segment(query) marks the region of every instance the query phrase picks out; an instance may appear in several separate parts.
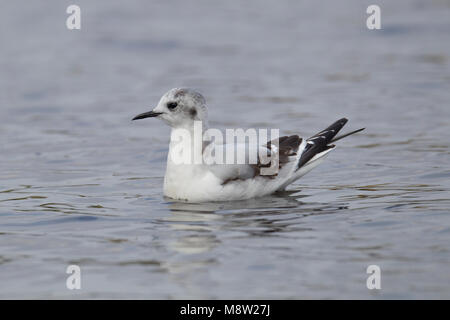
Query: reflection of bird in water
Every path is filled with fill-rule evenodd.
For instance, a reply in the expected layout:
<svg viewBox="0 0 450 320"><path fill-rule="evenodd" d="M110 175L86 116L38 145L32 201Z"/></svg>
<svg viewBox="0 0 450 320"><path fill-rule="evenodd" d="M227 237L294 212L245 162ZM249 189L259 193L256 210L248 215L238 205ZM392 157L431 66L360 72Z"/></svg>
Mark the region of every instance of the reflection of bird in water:
<svg viewBox="0 0 450 320"><path fill-rule="evenodd" d="M237 231L256 236L264 236L276 232L293 231L293 227L298 231L302 230L300 226L302 218L306 216L324 214L331 214L347 208L346 204L340 203L329 203L303 202L299 200L307 195L298 195L299 189L261 198L230 202L189 203L185 202L169 202L168 206L172 214L165 218L164 222L170 222L170 226L175 230L191 231L189 236L184 235L179 238L175 246L177 251L182 250L186 252L195 252L199 250L209 250L215 247L220 242L216 235L223 231Z"/></svg>

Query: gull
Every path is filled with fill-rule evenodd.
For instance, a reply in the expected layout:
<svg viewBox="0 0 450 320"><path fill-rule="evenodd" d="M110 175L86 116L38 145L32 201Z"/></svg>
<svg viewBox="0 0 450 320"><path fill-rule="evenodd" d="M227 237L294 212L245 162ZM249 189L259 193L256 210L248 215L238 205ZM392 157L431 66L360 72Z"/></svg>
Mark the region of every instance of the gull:
<svg viewBox="0 0 450 320"><path fill-rule="evenodd" d="M284 191L286 187L306 174L323 161L326 155L335 148L334 142L365 129L363 128L338 136L336 135L348 121L345 117L338 120L325 129L307 139L303 139L296 135L285 136L263 143L239 143L232 146L237 153L244 152L246 155L244 163L227 163L212 162L212 154L216 154L220 148L229 147L230 143L213 140L208 134L208 111L205 98L199 93L192 89L186 88L175 88L170 90L162 96L157 106L151 111L140 114L132 119L157 118L168 124L171 128L167 165L164 180L164 195L169 198L182 201L199 203L203 202L234 201L267 196L274 193ZM179 161L181 149L184 154L191 155L191 159L197 154L201 154L203 161ZM268 174L263 172L271 164L266 163L269 157L273 159L277 159L275 171ZM258 157L256 162L249 162L248 151L258 151ZM195 135L196 128L200 128L201 134ZM180 139L187 134L191 135L189 139Z"/></svg>

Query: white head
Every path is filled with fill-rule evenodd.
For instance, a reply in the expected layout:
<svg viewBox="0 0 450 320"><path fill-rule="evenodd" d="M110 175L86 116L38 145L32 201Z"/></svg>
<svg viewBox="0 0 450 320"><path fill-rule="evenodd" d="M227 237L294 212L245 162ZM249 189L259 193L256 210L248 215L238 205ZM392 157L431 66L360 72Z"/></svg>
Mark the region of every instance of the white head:
<svg viewBox="0 0 450 320"><path fill-rule="evenodd" d="M205 98L199 93L191 89L185 88L175 88L170 90L162 96L157 106L152 111L143 113L133 118L135 120L151 117L156 117L161 119L173 128L192 128L194 124L194 121L202 121L206 126L207 118L207 110Z"/></svg>

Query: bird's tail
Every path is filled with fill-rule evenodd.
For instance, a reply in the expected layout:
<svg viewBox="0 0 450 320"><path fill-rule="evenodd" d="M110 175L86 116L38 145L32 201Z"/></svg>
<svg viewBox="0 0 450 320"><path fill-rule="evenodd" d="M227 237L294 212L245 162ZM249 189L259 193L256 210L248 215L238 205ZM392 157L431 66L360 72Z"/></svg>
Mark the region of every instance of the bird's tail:
<svg viewBox="0 0 450 320"><path fill-rule="evenodd" d="M349 120L345 118L341 118L343 119L338 120L324 130L307 139L307 144L299 160L297 170L306 164L314 158L319 158L321 154L325 155L329 149L336 147L330 144L337 141L343 138L361 131L366 128L362 128L339 136L336 136L348 121Z"/></svg>

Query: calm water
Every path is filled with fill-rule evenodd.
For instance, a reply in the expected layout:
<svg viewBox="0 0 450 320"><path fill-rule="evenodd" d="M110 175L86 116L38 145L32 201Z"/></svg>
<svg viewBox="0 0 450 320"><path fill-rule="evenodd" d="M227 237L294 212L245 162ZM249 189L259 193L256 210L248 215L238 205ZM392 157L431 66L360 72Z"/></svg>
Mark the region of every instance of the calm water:
<svg viewBox="0 0 450 320"><path fill-rule="evenodd" d="M450 298L449 246L450 234L450 133L450 1L381 1L383 31L370 31L365 28L366 7L373 2L354 0L338 4L329 0L329 7L315 1L225 1L169 1L76 1L82 10L82 31L70 31L65 28L66 8L72 1L4 1L0 13L0 298L376 298ZM279 127L284 134L312 135L343 115L350 119L347 130L365 126L366 132L342 141L324 163L291 187L289 194L233 203L185 204L163 199L162 190L169 129L157 121L130 122L132 116L150 109L164 92L175 86L190 86L204 93L210 105L211 125L220 128ZM366 267L374 263L382 267L382 290L375 292L366 289ZM78 264L82 270L82 291L66 290L67 265Z"/></svg>

